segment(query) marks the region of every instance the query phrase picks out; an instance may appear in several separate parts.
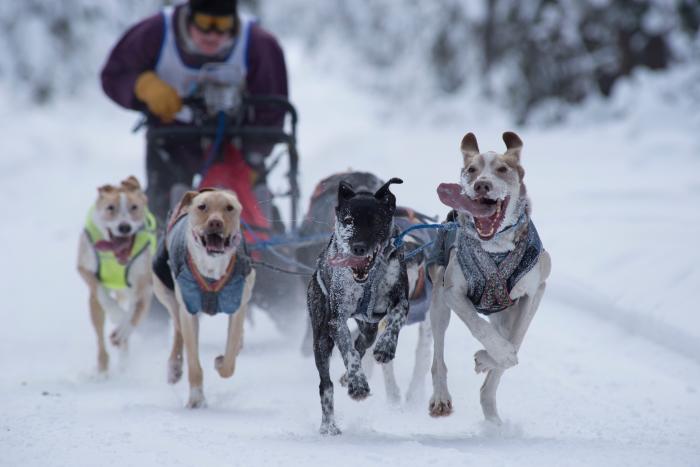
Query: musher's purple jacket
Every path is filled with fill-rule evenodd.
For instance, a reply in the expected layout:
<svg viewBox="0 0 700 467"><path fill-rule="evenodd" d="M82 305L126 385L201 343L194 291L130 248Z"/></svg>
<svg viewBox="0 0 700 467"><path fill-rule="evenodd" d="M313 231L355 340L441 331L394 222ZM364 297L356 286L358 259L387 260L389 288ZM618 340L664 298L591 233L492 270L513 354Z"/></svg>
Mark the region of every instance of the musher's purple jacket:
<svg viewBox="0 0 700 467"><path fill-rule="evenodd" d="M155 70L164 36L165 23L163 15L159 13L143 20L130 28L113 48L101 73L101 81L104 92L116 103L128 109L145 110L145 105L137 99L134 93L135 82L141 73ZM256 24L251 28L248 56L247 90L252 94L277 95L287 97L288 93L286 66L282 50L276 39L268 32ZM198 68L207 62L218 61L214 58L189 53L183 48L181 34L177 29L177 49L184 63L188 66ZM283 113L272 109L258 109L255 113L255 121L251 123L267 126L278 126L282 124ZM176 18L183 13L183 4L175 9Z"/></svg>

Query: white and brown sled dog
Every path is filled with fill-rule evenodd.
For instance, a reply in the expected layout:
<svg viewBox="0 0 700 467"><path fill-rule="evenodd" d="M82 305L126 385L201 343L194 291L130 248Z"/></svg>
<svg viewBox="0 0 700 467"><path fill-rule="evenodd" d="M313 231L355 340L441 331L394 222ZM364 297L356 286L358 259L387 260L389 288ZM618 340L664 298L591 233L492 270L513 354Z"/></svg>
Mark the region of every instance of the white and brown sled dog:
<svg viewBox="0 0 700 467"><path fill-rule="evenodd" d="M213 314L223 313L229 316L227 341L224 354L215 358L214 365L221 377L228 378L233 375L237 356L242 346L244 320L255 280L255 272L241 244L240 218L242 207L235 193L226 190L205 189L186 193L171 216L164 240L160 243L153 265L155 294L172 315L174 326L174 342L168 362L168 383L175 384L182 377L183 343L186 353L190 392L187 408L198 408L206 405L203 390L203 374L199 356L198 322L200 313Z"/></svg>
<svg viewBox="0 0 700 467"><path fill-rule="evenodd" d="M496 394L500 379L505 370L517 364L517 352L540 302L551 267L550 256L543 248L531 217L530 204L523 181L524 173L520 160L523 143L515 133L507 132L502 135L507 148L506 153L480 152L474 134L464 135L461 145L464 163L459 184L441 184L438 189L440 200L454 209L450 217L458 221L458 228L449 234L442 233L429 272L434 286L430 314L434 340L434 352L432 368L433 393L429 406L431 416L446 416L452 412L452 401L447 385L447 370L444 358L444 341L452 310L468 327L472 334L485 348L474 355L476 373L487 373L479 397L486 420L500 424L496 401Z"/></svg>
<svg viewBox="0 0 700 467"><path fill-rule="evenodd" d="M118 186L106 185L99 187L97 200L90 209L79 243L78 270L89 289L89 304L92 323L97 334L98 350L98 371L103 374L108 370L109 356L106 350L104 334L105 315L117 326L110 335L110 342L125 352L130 334L148 312L152 297L151 260L156 248L155 219L147 207L147 199L136 177L130 176Z"/></svg>

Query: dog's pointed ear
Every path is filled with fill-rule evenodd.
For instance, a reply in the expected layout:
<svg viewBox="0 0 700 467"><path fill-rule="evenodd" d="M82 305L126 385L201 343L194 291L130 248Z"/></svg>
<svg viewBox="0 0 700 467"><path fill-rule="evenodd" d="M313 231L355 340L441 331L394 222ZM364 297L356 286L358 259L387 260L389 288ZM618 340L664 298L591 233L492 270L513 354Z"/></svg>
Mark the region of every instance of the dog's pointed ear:
<svg viewBox="0 0 700 467"><path fill-rule="evenodd" d="M519 136L513 132L509 131L503 133L502 137L505 144L507 148L507 153L511 154L519 158L523 143Z"/></svg>
<svg viewBox="0 0 700 467"><path fill-rule="evenodd" d="M392 178L388 181L377 190L374 195L376 199L382 199L390 195L394 196L389 189L391 184L402 184L404 180L397 178Z"/></svg>
<svg viewBox="0 0 700 467"><path fill-rule="evenodd" d="M480 152L477 141L475 136L472 132L468 132L463 138L460 145L460 149L463 155L464 163L465 167L467 166L471 158L477 156Z"/></svg>
<svg viewBox="0 0 700 467"><path fill-rule="evenodd" d="M391 209L395 209L396 205L396 199L394 195L390 190L390 184L402 184L403 180L399 178L392 178L388 181L377 190L374 195L377 200L383 201L387 203L391 208Z"/></svg>
<svg viewBox="0 0 700 467"><path fill-rule="evenodd" d="M356 194L352 187L352 185L344 181L340 181L338 191L338 201L344 200L348 200L354 197Z"/></svg>
<svg viewBox="0 0 700 467"><path fill-rule="evenodd" d="M132 175L121 181L121 186L125 189L130 191L141 190L141 186L138 180L135 176Z"/></svg>

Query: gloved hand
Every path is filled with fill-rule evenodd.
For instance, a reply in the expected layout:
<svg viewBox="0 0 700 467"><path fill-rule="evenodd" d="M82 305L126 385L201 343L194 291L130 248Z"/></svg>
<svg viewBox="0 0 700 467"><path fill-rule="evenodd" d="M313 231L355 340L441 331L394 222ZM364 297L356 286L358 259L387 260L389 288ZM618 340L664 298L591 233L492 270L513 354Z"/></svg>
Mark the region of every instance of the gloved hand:
<svg viewBox="0 0 700 467"><path fill-rule="evenodd" d="M174 121L174 115L179 112L182 107L182 102L180 97L174 88L159 78L153 71L148 71L141 74L137 79L134 90L136 97L145 103L150 111L166 123Z"/></svg>

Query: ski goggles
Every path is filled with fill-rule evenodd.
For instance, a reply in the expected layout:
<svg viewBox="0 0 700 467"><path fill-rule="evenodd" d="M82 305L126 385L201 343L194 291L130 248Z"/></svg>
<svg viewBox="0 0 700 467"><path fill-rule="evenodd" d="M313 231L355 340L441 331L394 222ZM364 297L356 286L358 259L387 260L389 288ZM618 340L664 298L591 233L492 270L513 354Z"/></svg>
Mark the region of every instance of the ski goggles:
<svg viewBox="0 0 700 467"><path fill-rule="evenodd" d="M233 30L235 23L234 16L231 15L227 16L216 16L203 13L195 13L192 17L191 22L196 28L202 32L207 33L214 31L221 33L228 33Z"/></svg>

